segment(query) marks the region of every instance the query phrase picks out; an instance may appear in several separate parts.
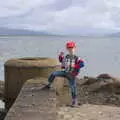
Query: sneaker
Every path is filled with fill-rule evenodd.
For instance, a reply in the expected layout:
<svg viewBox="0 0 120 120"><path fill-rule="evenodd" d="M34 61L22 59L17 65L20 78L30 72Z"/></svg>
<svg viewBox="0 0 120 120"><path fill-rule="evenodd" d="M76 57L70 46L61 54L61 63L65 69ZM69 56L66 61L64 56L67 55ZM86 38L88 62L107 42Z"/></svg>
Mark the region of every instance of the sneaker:
<svg viewBox="0 0 120 120"><path fill-rule="evenodd" d="M78 103L76 99L74 99L73 98L71 107L77 107L78 105Z"/></svg>
<svg viewBox="0 0 120 120"><path fill-rule="evenodd" d="M51 87L47 85L43 87L42 90L50 90Z"/></svg>

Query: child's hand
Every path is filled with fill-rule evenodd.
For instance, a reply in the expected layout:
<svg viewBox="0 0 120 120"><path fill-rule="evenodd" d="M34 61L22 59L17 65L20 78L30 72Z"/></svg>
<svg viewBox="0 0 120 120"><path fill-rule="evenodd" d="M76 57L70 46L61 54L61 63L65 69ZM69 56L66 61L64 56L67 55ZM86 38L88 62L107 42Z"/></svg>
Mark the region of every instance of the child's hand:
<svg viewBox="0 0 120 120"><path fill-rule="evenodd" d="M64 52L60 52L60 56L63 56L64 54Z"/></svg>

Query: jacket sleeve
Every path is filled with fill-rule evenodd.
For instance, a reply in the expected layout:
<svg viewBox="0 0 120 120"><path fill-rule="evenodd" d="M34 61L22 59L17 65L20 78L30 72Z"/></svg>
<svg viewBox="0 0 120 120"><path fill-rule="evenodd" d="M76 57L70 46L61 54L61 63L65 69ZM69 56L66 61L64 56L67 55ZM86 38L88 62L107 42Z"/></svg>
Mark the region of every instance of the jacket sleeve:
<svg viewBox="0 0 120 120"><path fill-rule="evenodd" d="M58 59L59 57L59 62L61 62L62 64L64 57L64 55L59 55Z"/></svg>
<svg viewBox="0 0 120 120"><path fill-rule="evenodd" d="M79 57L76 63L75 68L79 69L85 66L84 63L85 62L81 59Z"/></svg>

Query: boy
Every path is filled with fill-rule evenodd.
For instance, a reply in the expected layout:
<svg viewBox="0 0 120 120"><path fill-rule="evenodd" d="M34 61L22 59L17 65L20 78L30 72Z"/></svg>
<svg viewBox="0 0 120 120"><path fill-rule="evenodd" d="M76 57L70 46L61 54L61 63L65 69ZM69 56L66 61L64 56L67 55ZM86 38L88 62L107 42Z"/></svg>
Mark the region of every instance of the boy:
<svg viewBox="0 0 120 120"><path fill-rule="evenodd" d="M77 101L76 99L77 95L76 90L76 84L75 77L79 74L80 70L80 68L84 67L84 61L77 56L75 54L76 47L76 43L74 42L70 42L72 41L66 43L66 48L68 52L68 53L65 57L63 52L62 51L59 55L59 61L61 62L61 66L63 70L59 71L56 71L51 74L48 79L48 83L49 81L48 85L45 86L44 89L50 89L53 82L56 76L63 77L67 78L69 82L71 89L72 101L72 105L73 107L77 105Z"/></svg>

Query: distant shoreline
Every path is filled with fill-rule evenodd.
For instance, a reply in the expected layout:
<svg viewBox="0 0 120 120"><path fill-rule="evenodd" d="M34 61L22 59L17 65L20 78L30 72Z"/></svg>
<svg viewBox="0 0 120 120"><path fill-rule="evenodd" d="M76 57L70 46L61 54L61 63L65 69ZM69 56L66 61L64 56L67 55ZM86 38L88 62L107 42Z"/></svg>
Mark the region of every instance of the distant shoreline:
<svg viewBox="0 0 120 120"><path fill-rule="evenodd" d="M92 39L99 38L111 38L115 39L116 38L120 38L120 36L87 36L73 35L54 35L50 34L52 35L0 35L0 37L73 37L78 38L76 37L85 38L94 38Z"/></svg>

